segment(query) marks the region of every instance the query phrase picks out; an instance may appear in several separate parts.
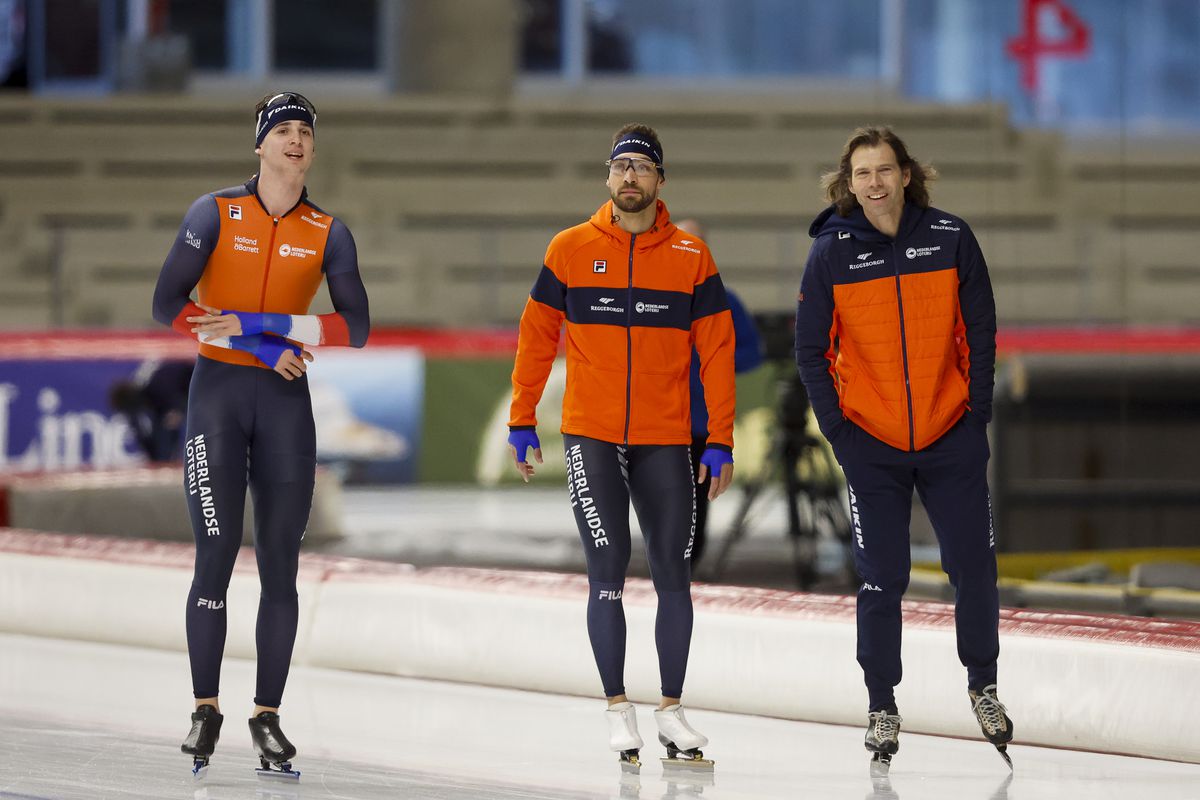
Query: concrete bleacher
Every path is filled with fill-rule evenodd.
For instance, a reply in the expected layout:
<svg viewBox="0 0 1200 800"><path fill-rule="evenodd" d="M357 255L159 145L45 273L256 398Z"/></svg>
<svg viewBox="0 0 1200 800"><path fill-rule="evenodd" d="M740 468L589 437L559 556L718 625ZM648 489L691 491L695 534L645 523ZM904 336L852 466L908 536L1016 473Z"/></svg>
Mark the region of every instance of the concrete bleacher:
<svg viewBox="0 0 1200 800"><path fill-rule="evenodd" d="M666 145L669 178L663 194L676 217L700 216L710 228L710 243L727 281L755 311L790 308L809 246L808 223L821 208L818 177L834 165L849 129L864 123L891 123L906 138L914 155L937 166L942 177L933 185L933 203L968 219L980 238L992 272L1000 316L1004 322L1189 322L1200 317L1188 296L1200 280L1194 255L1200 248L1200 156L1183 148L1070 146L1054 133L1014 130L998 105L940 106L869 97L563 95L522 96L502 103L431 98L332 98L319 103L318 158L309 181L314 201L352 226L376 322L439 325L509 324L516 320L552 234L585 218L606 199L604 160L611 132L624 121L642 120L658 127ZM98 101L3 97L0 106L0 317L6 327L42 327L54 323L132 327L152 324L148 306L156 275L186 207L200 194L244 181L253 171L251 99L116 97Z"/></svg>

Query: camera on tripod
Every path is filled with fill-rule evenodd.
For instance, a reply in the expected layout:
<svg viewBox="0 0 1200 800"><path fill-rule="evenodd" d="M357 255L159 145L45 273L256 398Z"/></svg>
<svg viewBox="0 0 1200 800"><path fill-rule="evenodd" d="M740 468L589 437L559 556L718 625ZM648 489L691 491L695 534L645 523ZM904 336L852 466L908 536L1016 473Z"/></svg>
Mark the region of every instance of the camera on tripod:
<svg viewBox="0 0 1200 800"><path fill-rule="evenodd" d="M795 314L789 311L773 311L753 314L763 343L765 358L776 366L778 383L777 388L777 420L781 429L791 434L802 434L806 432L809 407L809 401L795 365Z"/></svg>
<svg viewBox="0 0 1200 800"><path fill-rule="evenodd" d="M763 345L765 359L776 372L776 424L771 446L769 467L760 478L742 483L742 499L733 524L711 568L711 580L718 580L729 561L731 549L747 532L754 508L781 487L787 508L788 534L792 544L794 577L800 589L810 589L818 582L817 539L826 537L838 543L843 553L835 584L855 584L850 548L850 523L840 494L841 472L820 439L808 432L809 400L795 363L795 315L791 312L776 311L753 314Z"/></svg>

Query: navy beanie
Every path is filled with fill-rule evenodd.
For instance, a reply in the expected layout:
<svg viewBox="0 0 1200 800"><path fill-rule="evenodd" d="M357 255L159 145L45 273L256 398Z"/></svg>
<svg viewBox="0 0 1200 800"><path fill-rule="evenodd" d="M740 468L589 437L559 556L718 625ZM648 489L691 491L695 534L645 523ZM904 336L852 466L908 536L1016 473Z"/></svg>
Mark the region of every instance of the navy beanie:
<svg viewBox="0 0 1200 800"><path fill-rule="evenodd" d="M662 148L657 139L635 132L628 132L614 146L610 160L632 153L645 156L654 162L660 174L666 176L663 164Z"/></svg>
<svg viewBox="0 0 1200 800"><path fill-rule="evenodd" d="M278 124L288 121L297 120L306 123L315 130L316 111L311 102L301 95L289 92L275 95L257 115L255 149L261 145L267 133Z"/></svg>

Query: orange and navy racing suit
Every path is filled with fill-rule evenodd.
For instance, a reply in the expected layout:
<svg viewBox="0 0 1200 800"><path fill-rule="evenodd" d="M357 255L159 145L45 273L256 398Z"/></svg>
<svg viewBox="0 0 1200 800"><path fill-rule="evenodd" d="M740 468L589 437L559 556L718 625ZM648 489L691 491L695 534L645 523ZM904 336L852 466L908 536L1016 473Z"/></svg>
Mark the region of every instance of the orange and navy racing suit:
<svg viewBox="0 0 1200 800"><path fill-rule="evenodd" d="M153 310L156 320L194 338L187 317L206 313L189 298L194 288L200 303L228 312L250 312L261 332L202 341L189 393L183 482L197 546L195 570L185 615L195 697L217 697L226 629L226 592L241 540L247 482L254 499L254 536L262 588L256 633L258 664L255 704L277 708L284 689L297 627L296 579L299 550L312 502L316 452L314 420L306 375L290 381L269 368L285 347L298 351L301 345L364 345L370 328L367 296L359 274L355 244L346 225L310 202L304 192L295 207L278 217L268 213L258 197L257 176L244 185L201 196L189 209L162 269L154 295ZM318 316L306 313L321 282L327 283L335 312Z"/></svg>

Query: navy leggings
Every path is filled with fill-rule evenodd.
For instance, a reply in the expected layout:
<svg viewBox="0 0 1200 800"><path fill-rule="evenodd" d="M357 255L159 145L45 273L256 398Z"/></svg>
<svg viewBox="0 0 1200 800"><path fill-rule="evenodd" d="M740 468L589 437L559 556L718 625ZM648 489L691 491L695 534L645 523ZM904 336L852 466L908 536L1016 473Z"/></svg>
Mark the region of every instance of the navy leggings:
<svg viewBox="0 0 1200 800"><path fill-rule="evenodd" d="M279 707L288 673L298 620L296 581L299 551L311 507L315 470L315 429L306 376L289 381L271 370L216 361L200 356L191 382L184 456L185 493L196 542L195 570L185 618L194 694L196 698L217 697L226 632L226 593L241 542L247 484L253 496L255 545L261 589L256 630L258 663L255 704L268 707Z"/></svg>
<svg viewBox="0 0 1200 800"><path fill-rule="evenodd" d="M909 525L914 488L921 498L940 544L941 565L954 589L957 648L960 661L966 667L968 688L979 690L997 679L999 605L995 543L987 479L988 445L985 427L965 417L934 443L920 452L906 452L894 449L847 421L845 431L836 436L834 445L848 483L855 540L854 555L862 582L857 599L858 637L857 651L873 711L895 706L894 688L901 681L901 599L908 586L910 567Z"/></svg>
<svg viewBox="0 0 1200 800"><path fill-rule="evenodd" d="M695 497L689 445L645 445L623 446L579 436L563 435L571 502L586 555L590 589L587 613L588 632L606 697L624 694L624 668L626 641L626 624L621 597L631 552L629 517L630 501L642 528L651 575L658 599L655 635L660 668L661 690L664 697L681 697L689 652L693 618L690 590L690 556L695 523Z"/></svg>

